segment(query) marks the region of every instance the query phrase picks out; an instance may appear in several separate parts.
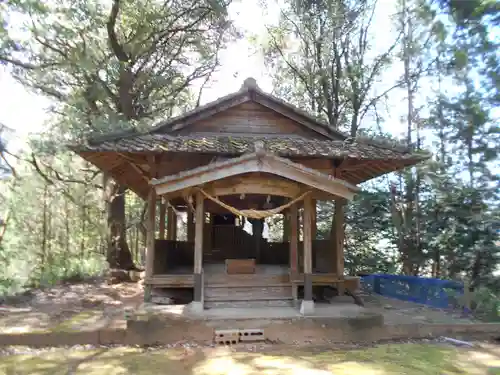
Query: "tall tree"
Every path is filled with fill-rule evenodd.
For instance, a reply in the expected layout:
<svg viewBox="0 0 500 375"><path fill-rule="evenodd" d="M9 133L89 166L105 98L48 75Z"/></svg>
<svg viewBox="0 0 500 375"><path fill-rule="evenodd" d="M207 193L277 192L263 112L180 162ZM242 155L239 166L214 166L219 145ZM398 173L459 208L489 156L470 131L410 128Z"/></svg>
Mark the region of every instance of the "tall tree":
<svg viewBox="0 0 500 375"><path fill-rule="evenodd" d="M380 43L375 51L375 16L384 5L376 0L360 1L336 0L311 1L288 1L282 10L279 24L275 27L269 27L269 35L266 47L268 65L272 73L278 93L282 97L315 114L333 128L347 132L353 139L361 135L361 129L367 119L378 119L377 105L393 90L404 85L405 80L397 78L387 85L380 85L378 81L397 55L397 51L403 32L396 34L393 41L382 48ZM334 240L334 214L332 217L330 240ZM354 226L347 226L348 231Z"/></svg>
<svg viewBox="0 0 500 375"><path fill-rule="evenodd" d="M394 55L399 37L383 51L373 52L374 20L378 5L377 0L361 1L323 0L314 2L306 1L287 1L281 11L279 25L269 28L269 36L266 45L267 62L274 79L278 94L284 98L317 115L335 129L346 130L352 137L356 137L362 121L373 109L377 102L393 89L401 84L400 80L378 92L373 88Z"/></svg>
<svg viewBox="0 0 500 375"><path fill-rule="evenodd" d="M435 98L430 107L430 115L426 121L436 136L438 150L434 171L438 177L433 185L433 193L428 205L437 231L428 235L433 255L433 274L454 277L461 275L469 278L473 288L491 278L498 250L494 240L498 237L498 177L493 166L498 163L498 144L500 144L498 120L493 109L498 102L499 89L498 80L499 63L497 51L498 47L492 35L493 28L498 24L500 10L494 2L484 1L457 2L453 1L425 1L420 14L422 22L431 22L439 26L434 28L434 45L428 51L434 62L433 76L438 76ZM451 85L455 90L447 90Z"/></svg>
<svg viewBox="0 0 500 375"><path fill-rule="evenodd" d="M58 143L92 134L109 132L113 130L135 129L147 126L159 117L167 116L193 103L190 87L198 80L203 80L215 70L219 64L218 53L228 40L234 36L227 14L228 3L223 0L189 1L169 0L159 2L148 0L139 1L115 0L108 6L100 2L58 0L54 2L11 0L2 5L2 34L5 38L0 48L0 61L9 66L14 77L24 85L54 100L53 109L57 120L50 135L43 144L45 151L56 152ZM109 242L107 257L111 267L128 269L135 268L126 240L125 205L126 188L104 176L108 216Z"/></svg>

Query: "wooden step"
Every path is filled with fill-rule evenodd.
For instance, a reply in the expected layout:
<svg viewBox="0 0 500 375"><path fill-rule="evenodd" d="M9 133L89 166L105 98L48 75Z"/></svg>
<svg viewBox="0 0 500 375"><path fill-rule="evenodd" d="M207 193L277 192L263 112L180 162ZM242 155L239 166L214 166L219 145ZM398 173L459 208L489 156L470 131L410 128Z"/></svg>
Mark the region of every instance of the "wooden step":
<svg viewBox="0 0 500 375"><path fill-rule="evenodd" d="M205 301L244 301L267 300L275 300L286 299L284 300L292 299L292 289L291 285L279 285L277 286L262 286L240 287L207 287L206 285L204 291Z"/></svg>
<svg viewBox="0 0 500 375"><path fill-rule="evenodd" d="M159 274L157 275L153 275L145 279L145 285L151 285L161 287L193 287L194 283L194 278L192 274L178 275Z"/></svg>
<svg viewBox="0 0 500 375"><path fill-rule="evenodd" d="M229 284L211 284L205 283L205 287L208 288L258 288L275 287L277 286L290 287L293 285L290 283L275 283L273 284L265 283L249 280L248 282L244 282L237 285Z"/></svg>
<svg viewBox="0 0 500 375"><path fill-rule="evenodd" d="M273 284L288 283L290 279L288 274L271 275L259 274L237 274L239 275L215 274L209 275L205 274L205 285L222 284L235 286L242 285L264 285Z"/></svg>
<svg viewBox="0 0 500 375"><path fill-rule="evenodd" d="M294 301L290 299L280 299L276 300L269 300L235 301L205 301L204 307L208 309L215 308L247 308L270 307L294 307Z"/></svg>

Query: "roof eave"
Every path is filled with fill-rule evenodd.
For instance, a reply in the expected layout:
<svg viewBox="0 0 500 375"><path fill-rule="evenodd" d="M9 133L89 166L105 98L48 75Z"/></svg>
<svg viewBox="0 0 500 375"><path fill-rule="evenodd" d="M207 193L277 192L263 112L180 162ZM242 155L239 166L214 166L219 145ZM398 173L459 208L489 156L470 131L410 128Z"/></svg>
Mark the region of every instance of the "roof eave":
<svg viewBox="0 0 500 375"><path fill-rule="evenodd" d="M252 172L261 172L273 174L290 179L307 186L335 195L348 199L352 199L354 195L359 189L358 187L345 181L304 166L276 156L268 153L261 154L257 153L246 154L240 157L203 166L186 171L173 175L151 180L151 185L155 187L159 195L171 194L186 189L221 179Z"/></svg>

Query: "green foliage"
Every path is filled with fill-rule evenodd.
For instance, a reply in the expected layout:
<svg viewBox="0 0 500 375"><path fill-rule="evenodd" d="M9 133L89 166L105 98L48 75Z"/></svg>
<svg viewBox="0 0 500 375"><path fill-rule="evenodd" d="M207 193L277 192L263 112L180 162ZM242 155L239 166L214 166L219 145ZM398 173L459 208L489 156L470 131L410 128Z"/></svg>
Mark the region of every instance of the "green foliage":
<svg viewBox="0 0 500 375"><path fill-rule="evenodd" d="M471 314L480 319L487 321L496 322L500 321L500 298L498 294L498 290L495 292L493 288L484 286L478 288L471 293L469 298L470 312ZM465 297L459 300L460 307L464 307L465 301Z"/></svg>
<svg viewBox="0 0 500 375"><path fill-rule="evenodd" d="M80 141L85 137L118 131L143 131L158 121L194 106L196 101L193 85L203 85L219 65L219 52L236 34L227 13L228 4L223 0L114 1L107 3L96 1L66 1L10 0L0 5L0 63L7 65L12 76L28 88L49 98L53 115L45 133L32 138L30 146L33 153L26 158L48 186L34 192L35 196L43 196L34 217L42 212L43 229L38 228L26 216L23 223L36 227L32 233L43 232L41 253L31 243L30 252L45 254L37 258L44 262L52 255L53 249L61 247L67 252L82 244L100 253L107 247L113 267L134 268L126 238L125 199L115 199L124 189L108 179L104 182L96 180L97 170L87 165L76 171L64 148L69 142ZM72 228L73 221L87 215L93 219L82 222L82 234L68 234L64 237L52 231L52 221L56 231ZM66 220L49 210L56 195L62 195L68 202L63 203ZM141 210L133 211L132 222L142 221ZM136 254L139 243L136 225L134 236ZM96 200L104 198L108 204L103 207ZM19 223L15 223L12 230L20 230ZM106 195L101 190L106 184ZM104 208L110 214L104 215Z"/></svg>
<svg viewBox="0 0 500 375"><path fill-rule="evenodd" d="M34 287L44 286L45 287L54 285L62 281L80 282L93 277L103 277L108 266L105 257L99 254L92 254L83 259L73 257L67 258L67 255L60 254L51 259L51 263L46 267L35 270L31 276L31 280L27 284Z"/></svg>
<svg viewBox="0 0 500 375"><path fill-rule="evenodd" d="M384 97L390 89L374 95L373 90L377 80L393 58L396 42L380 52L375 50L372 36L374 32L374 15L377 9L377 1L340 2L336 0L310 1L285 1L281 8L279 24L269 27L268 38L263 44L267 65L271 72L275 85L275 91L282 98L295 104L326 122L333 128L347 131L354 137L363 120L380 99Z"/></svg>
<svg viewBox="0 0 500 375"><path fill-rule="evenodd" d="M498 126L498 113L493 110L499 99L498 72L498 41L494 37L493 27L498 23L498 3L488 1L450 1L407 0L398 2L394 16L400 39L387 50L368 53L363 44L371 46L372 39L359 39L359 29L371 33L371 19L365 17L367 10L376 10L376 4L370 2L306 1L290 1L282 8L279 26L270 27L269 39L264 47L275 82L277 93L329 122L332 127L348 130L352 136L360 136L359 126L363 126L367 133L379 133L384 120L375 107L386 95L370 99L373 91L382 92L386 87L369 78L394 69L405 68L401 78L394 77L394 89L403 88L398 99L403 98L408 109L405 120L405 136L409 147L418 152L422 146L433 147L435 159L426 164L370 183L348 207L346 217L345 264L349 272L405 272L443 277L470 279L472 286L490 285L500 257L499 240L498 151L500 142ZM328 239L332 209L329 204L321 204L318 213L318 237ZM366 103L374 107L376 123L361 124ZM352 18L342 16L357 8Z"/></svg>

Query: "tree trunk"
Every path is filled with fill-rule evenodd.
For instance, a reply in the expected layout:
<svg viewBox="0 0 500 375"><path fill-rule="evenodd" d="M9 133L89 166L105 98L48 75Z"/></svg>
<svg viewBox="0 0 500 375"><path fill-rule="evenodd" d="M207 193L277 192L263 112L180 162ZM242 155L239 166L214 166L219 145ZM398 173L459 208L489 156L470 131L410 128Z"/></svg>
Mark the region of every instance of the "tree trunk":
<svg viewBox="0 0 500 375"><path fill-rule="evenodd" d="M2 243L3 239L4 239L11 212L10 208L8 208L6 213L5 213L3 217L3 221L0 222L0 246Z"/></svg>
<svg viewBox="0 0 500 375"><path fill-rule="evenodd" d="M107 220L108 230L108 245L106 257L110 267L116 269L133 270L137 269L134 264L130 250L126 241L126 228L125 205L125 196L126 188L118 184L106 176L104 181L105 183Z"/></svg>

